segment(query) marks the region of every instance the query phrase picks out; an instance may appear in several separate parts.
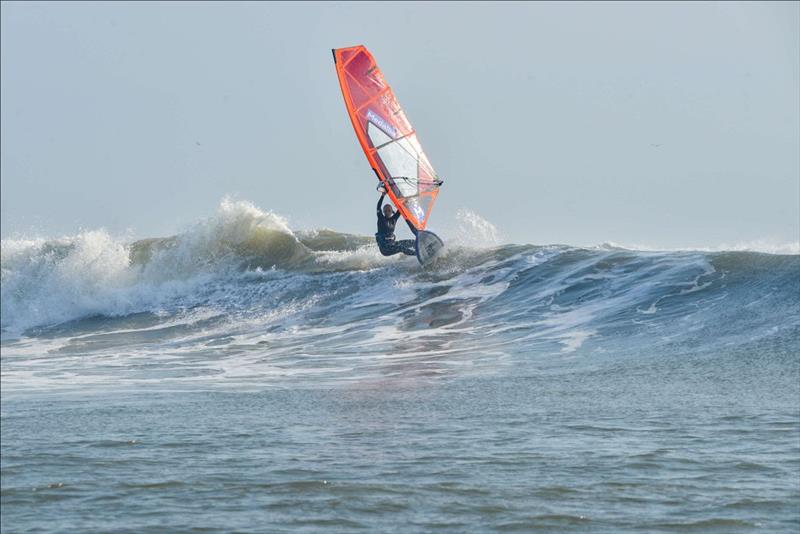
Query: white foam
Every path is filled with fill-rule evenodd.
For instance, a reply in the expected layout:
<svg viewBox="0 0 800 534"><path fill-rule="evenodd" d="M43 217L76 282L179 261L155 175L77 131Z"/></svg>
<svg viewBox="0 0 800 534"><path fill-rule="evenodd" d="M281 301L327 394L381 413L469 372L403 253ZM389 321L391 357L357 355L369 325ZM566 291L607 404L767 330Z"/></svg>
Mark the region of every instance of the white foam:
<svg viewBox="0 0 800 534"><path fill-rule="evenodd" d="M456 211L455 221L443 225L444 235L446 244L479 249L495 247L505 243L505 239L495 225L472 210L465 208L461 208Z"/></svg>
<svg viewBox="0 0 800 534"><path fill-rule="evenodd" d="M102 230L87 231L53 240L35 239L2 240L2 327L9 332L18 332L30 327L58 323L92 315L118 316L143 311L155 311L185 298L194 299L212 281L240 275L236 268L241 259L240 251L270 253L270 247L280 246L280 259L292 259L305 252L282 217L259 209L247 202L235 202L226 198L221 203L215 216L200 222L174 238L152 245L145 263L133 263L132 253L137 245L129 243Z"/></svg>

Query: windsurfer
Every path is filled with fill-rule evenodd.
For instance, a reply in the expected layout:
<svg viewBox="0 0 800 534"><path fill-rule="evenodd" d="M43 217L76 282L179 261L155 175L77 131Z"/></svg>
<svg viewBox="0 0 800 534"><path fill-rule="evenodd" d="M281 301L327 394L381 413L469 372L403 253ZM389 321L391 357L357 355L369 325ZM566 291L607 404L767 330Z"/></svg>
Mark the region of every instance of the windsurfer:
<svg viewBox="0 0 800 534"><path fill-rule="evenodd" d="M395 225L400 216L400 212L393 210L392 206L388 204L381 206L386 194L384 191L379 200L377 206L377 225L378 231L375 235L381 254L385 256L389 256L400 253L412 256L416 254L414 240L396 240L394 235ZM417 231L410 223L409 226L410 230L416 235Z"/></svg>

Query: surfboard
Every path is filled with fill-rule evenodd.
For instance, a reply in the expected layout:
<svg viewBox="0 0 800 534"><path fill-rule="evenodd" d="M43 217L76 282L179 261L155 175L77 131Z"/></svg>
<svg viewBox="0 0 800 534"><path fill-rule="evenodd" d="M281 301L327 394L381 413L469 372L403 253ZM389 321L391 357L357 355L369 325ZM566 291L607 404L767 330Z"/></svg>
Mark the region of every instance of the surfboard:
<svg viewBox="0 0 800 534"><path fill-rule="evenodd" d="M443 241L433 232L423 230L418 232L415 245L417 258L422 265L426 265L435 259L440 253L444 245Z"/></svg>
<svg viewBox="0 0 800 534"><path fill-rule="evenodd" d="M372 169L384 187L389 198L404 218L421 234L425 229L435 201L443 181L438 177L420 143L417 134L383 75L371 53L362 45L332 50L338 78L347 111L362 149ZM426 238L421 248L418 239L417 248L428 249L442 243L441 239L431 233L436 239ZM426 251L421 257L418 253L419 262L424 264L428 255Z"/></svg>

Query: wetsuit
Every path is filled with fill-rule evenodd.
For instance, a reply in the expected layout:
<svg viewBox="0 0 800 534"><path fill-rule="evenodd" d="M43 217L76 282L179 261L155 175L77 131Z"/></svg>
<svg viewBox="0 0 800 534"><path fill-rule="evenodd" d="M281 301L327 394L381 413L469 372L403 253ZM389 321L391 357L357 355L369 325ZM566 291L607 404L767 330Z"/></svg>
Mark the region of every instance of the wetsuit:
<svg viewBox="0 0 800 534"><path fill-rule="evenodd" d="M390 256L399 253L410 255L416 255L415 244L415 240L396 240L394 233L396 223L401 214L398 210L391 217L385 217L382 211L382 204L385 196L385 192L380 198L377 205L377 227L378 231L375 235L380 251L385 256ZM413 226L409 224L412 233L416 234L416 230Z"/></svg>

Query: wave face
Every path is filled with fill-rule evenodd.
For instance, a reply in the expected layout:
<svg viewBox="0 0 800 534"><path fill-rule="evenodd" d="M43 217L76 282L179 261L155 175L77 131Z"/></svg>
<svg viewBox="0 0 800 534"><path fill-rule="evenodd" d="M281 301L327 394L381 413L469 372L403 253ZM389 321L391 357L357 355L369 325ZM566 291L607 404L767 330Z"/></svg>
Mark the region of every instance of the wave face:
<svg viewBox="0 0 800 534"><path fill-rule="evenodd" d="M456 231L444 235L447 246L441 261L423 270L412 257L381 257L371 238L326 230L293 232L283 218L243 202L223 201L217 214L177 236L127 243L98 230L56 240L3 240L2 249L3 388L58 387L150 382L263 384L379 379L394 375L435 377L448 374L501 372L518 358L536 358L541 366L558 366L567 360L700 353L757 345L781 354L797 353L800 336L800 256L741 252L643 252L608 246L592 248L498 244L495 228L472 213L461 213Z"/></svg>

